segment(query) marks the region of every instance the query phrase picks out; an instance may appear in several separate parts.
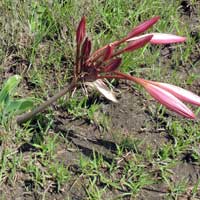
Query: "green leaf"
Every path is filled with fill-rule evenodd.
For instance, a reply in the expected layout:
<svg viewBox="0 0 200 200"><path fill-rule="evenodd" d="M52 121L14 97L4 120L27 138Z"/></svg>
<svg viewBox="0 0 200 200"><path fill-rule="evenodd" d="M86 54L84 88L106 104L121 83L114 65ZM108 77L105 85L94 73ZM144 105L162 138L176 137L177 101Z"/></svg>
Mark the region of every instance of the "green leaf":
<svg viewBox="0 0 200 200"><path fill-rule="evenodd" d="M8 102L9 98L9 96L12 96L16 87L17 87L21 79L22 78L18 75L13 75L15 76L10 77L4 84L0 92L0 104L2 105L6 102Z"/></svg>
<svg viewBox="0 0 200 200"><path fill-rule="evenodd" d="M32 108L33 108L34 104L34 100L33 98L29 98L27 99L11 100L9 102L5 109L7 113L15 113L15 114L17 113L18 114L26 111Z"/></svg>

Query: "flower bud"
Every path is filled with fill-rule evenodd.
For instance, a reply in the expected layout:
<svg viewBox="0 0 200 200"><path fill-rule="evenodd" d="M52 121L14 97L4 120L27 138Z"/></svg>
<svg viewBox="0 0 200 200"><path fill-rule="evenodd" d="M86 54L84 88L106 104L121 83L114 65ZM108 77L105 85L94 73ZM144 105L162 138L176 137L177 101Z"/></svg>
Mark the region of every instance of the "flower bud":
<svg viewBox="0 0 200 200"><path fill-rule="evenodd" d="M160 103L165 106L169 109L187 118L194 119L195 119L195 116L193 112L182 102L172 94L166 90L150 83L146 82L147 83L143 85L149 94Z"/></svg>
<svg viewBox="0 0 200 200"><path fill-rule="evenodd" d="M85 36L86 32L86 20L84 16L83 16L78 26L76 33L76 41L79 46L82 42Z"/></svg>
<svg viewBox="0 0 200 200"><path fill-rule="evenodd" d="M103 72L110 72L114 71L120 66L122 59L120 58L115 58L117 59L113 59L110 63L109 65L105 66L105 69L104 67Z"/></svg>
<svg viewBox="0 0 200 200"><path fill-rule="evenodd" d="M136 27L129 33L127 37L130 38L138 35L146 31L147 30L157 22L160 18L161 17L157 16L152 18L151 19L146 21L142 23Z"/></svg>
<svg viewBox="0 0 200 200"><path fill-rule="evenodd" d="M124 51L129 52L135 50L144 46L152 39L153 35L147 35L147 36L140 38L136 40L130 42L127 46L128 47L125 47Z"/></svg>

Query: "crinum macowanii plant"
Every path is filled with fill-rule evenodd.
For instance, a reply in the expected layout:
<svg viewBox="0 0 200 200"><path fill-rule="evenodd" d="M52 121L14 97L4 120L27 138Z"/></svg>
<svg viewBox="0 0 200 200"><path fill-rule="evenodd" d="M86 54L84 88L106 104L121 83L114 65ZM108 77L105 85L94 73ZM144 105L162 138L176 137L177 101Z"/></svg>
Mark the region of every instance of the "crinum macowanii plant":
<svg viewBox="0 0 200 200"><path fill-rule="evenodd" d="M142 23L138 26L134 28L123 38L108 44L97 50L92 53L92 43L86 34L86 20L83 16L76 31L76 58L74 68L74 72L72 81L70 85L59 92L34 110L17 117L17 123L20 124L30 119L39 112L43 111L48 106L64 95L68 92L72 92L79 84L79 83L92 86L94 87L107 98L112 101L117 102L117 101L112 91L108 88L104 82L104 79L123 79L132 81L144 87L145 90L155 99L160 103L169 109L187 118L194 119L195 117L194 113L182 102L184 102L200 106L200 97L189 91L179 87L166 83L157 82L133 76L120 72L119 68L122 62L121 54L131 52L148 44L167 44L184 42L186 38L170 34L162 33L154 33L142 34L155 24L160 18L158 15Z"/></svg>

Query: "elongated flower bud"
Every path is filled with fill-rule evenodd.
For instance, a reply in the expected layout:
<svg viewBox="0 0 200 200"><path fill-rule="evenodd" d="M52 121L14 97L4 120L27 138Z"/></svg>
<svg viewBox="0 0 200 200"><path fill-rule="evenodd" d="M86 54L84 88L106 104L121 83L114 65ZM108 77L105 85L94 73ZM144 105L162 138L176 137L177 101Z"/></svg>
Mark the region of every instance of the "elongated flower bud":
<svg viewBox="0 0 200 200"><path fill-rule="evenodd" d="M104 54L103 61L105 61L109 59L112 55L114 48L114 46L109 44L106 48L105 47Z"/></svg>
<svg viewBox="0 0 200 200"><path fill-rule="evenodd" d="M186 38L184 37L179 36L171 34L159 33L151 33L153 36L150 42L150 43L155 44L167 44L176 43L185 42L186 40Z"/></svg>
<svg viewBox="0 0 200 200"><path fill-rule="evenodd" d="M177 86L166 83L154 82L150 82L153 84L169 92L175 96L179 99L185 102L196 105L200 106L200 97L197 95L193 93L192 92Z"/></svg>
<svg viewBox="0 0 200 200"><path fill-rule="evenodd" d="M103 72L110 72L114 71L120 66L122 59L120 58L115 58L117 59L113 59L110 63L109 65L105 66L105 69L104 67Z"/></svg>
<svg viewBox="0 0 200 200"><path fill-rule="evenodd" d="M146 31L147 30L157 22L160 18L161 17L157 16L155 17L154 17L142 23L136 27L129 33L127 37L130 38L138 35Z"/></svg>
<svg viewBox="0 0 200 200"><path fill-rule="evenodd" d="M124 51L129 52L135 50L144 46L152 39L153 35L147 35L147 36L140 38L131 42L126 46L128 47L125 47Z"/></svg>
<svg viewBox="0 0 200 200"><path fill-rule="evenodd" d="M169 109L187 118L194 119L195 119L195 116L193 112L182 102L172 94L164 89L150 83L147 83L143 85L150 95L154 98L160 103L165 106Z"/></svg>
<svg viewBox="0 0 200 200"><path fill-rule="evenodd" d="M83 16L78 26L76 33L76 41L78 45L80 45L84 38L86 33L86 20L84 16Z"/></svg>
<svg viewBox="0 0 200 200"><path fill-rule="evenodd" d="M84 40L81 51L82 55L84 58L85 59L87 59L89 57L91 50L91 42L88 38L88 37Z"/></svg>
<svg viewBox="0 0 200 200"><path fill-rule="evenodd" d="M141 38L145 37L149 35L153 35L152 39L150 41L151 44L165 44L178 43L185 42L186 40L186 38L184 37L171 34L159 33L149 33L151 34L146 34L134 37L127 40L127 42L134 41L135 41Z"/></svg>

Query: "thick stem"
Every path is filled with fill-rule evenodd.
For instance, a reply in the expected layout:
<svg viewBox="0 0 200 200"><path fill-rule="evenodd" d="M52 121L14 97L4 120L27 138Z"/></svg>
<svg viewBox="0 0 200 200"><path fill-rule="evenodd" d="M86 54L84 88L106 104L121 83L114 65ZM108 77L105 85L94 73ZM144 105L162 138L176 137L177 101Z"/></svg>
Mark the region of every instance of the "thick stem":
<svg viewBox="0 0 200 200"><path fill-rule="evenodd" d="M77 82L74 79L68 87L64 87L64 88L49 99L33 110L24 114L17 116L16 120L17 124L21 124L27 121L40 112L44 111L46 108L58 99L64 95L68 92L72 91L75 87Z"/></svg>
<svg viewBox="0 0 200 200"><path fill-rule="evenodd" d="M148 81L144 79L129 75L130 74L126 74L118 71L114 71L113 73L118 76L119 76L120 79L123 79L132 81L142 86L146 86L145 85Z"/></svg>
<svg viewBox="0 0 200 200"><path fill-rule="evenodd" d="M130 74L126 74L119 71L113 71L112 73L116 75L105 75L97 76L98 79L106 79L104 78L111 79L120 79L129 80L141 85L142 86L146 86L144 85L148 82L152 82L150 81L148 81L144 79L129 75Z"/></svg>

